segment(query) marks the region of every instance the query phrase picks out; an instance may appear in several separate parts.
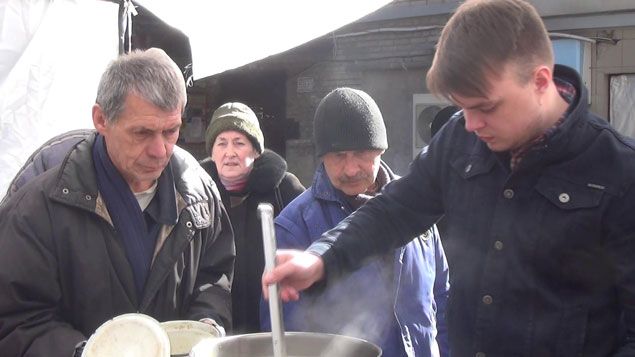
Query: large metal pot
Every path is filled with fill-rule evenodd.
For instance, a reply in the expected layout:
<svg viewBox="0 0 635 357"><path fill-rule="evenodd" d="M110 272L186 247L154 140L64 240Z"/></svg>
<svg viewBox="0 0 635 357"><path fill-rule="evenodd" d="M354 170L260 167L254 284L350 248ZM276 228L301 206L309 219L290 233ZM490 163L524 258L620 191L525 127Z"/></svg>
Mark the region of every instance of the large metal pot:
<svg viewBox="0 0 635 357"><path fill-rule="evenodd" d="M364 340L346 336L330 334L305 332L284 332L281 303L277 284L269 285L269 303L272 333L258 333L232 336L214 339L206 339L198 343L190 352L190 357L272 357L315 357L319 356L330 357L381 357L381 349L377 346ZM271 270L275 265L276 242L273 218L273 206L268 203L259 203L258 210L262 225L265 260L265 271Z"/></svg>
<svg viewBox="0 0 635 357"><path fill-rule="evenodd" d="M338 357L380 357L382 352L378 346L361 339L341 335L301 332L285 332L285 338L287 357L315 357L319 356ZM190 351L190 357L269 357L273 356L272 337L271 333L255 333L203 340Z"/></svg>

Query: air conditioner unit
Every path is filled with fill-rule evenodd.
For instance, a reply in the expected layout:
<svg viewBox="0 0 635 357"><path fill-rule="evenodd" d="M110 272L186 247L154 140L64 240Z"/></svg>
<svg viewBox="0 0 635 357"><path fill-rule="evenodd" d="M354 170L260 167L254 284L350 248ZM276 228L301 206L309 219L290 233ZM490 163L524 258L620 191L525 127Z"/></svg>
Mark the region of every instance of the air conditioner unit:
<svg viewBox="0 0 635 357"><path fill-rule="evenodd" d="M413 94L413 136L412 140L413 152L413 158L426 146L429 144L431 137L431 125L437 113L447 106L452 105L447 101L430 94Z"/></svg>

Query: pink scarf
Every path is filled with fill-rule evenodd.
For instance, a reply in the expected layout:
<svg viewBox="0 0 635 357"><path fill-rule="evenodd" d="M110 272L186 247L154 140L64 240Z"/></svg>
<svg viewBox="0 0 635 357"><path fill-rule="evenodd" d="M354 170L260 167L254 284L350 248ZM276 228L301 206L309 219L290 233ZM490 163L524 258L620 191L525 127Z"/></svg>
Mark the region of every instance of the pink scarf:
<svg viewBox="0 0 635 357"><path fill-rule="evenodd" d="M249 175L253 167L252 165L245 174L232 179L227 179L219 176L221 182L227 191L232 192L239 192L243 191L246 186L248 181Z"/></svg>

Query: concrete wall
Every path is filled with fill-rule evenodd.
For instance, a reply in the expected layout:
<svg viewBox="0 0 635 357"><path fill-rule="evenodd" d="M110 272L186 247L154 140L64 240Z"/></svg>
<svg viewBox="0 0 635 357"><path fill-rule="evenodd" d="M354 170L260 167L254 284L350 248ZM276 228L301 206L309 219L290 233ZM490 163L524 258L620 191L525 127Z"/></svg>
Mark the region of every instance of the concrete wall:
<svg viewBox="0 0 635 357"><path fill-rule="evenodd" d="M382 111L388 130L389 148L384 155L384 160L398 173L404 174L412 157L412 94L417 93L425 93L425 72L431 63L434 52L434 47L442 26L447 20L447 16L430 16L369 23L358 23L339 30L335 36L331 36L331 56L328 60L320 61L302 72L289 76L287 82L287 116L299 122L300 132L300 141L287 141L287 153L296 150L307 153L312 144L312 126L313 114L321 98L334 88L348 86L366 91L375 99ZM286 155L290 170L300 177L304 184L309 184L315 167L319 161L315 157L307 158L295 157ZM301 83L312 83L310 90Z"/></svg>
<svg viewBox="0 0 635 357"><path fill-rule="evenodd" d="M412 97L413 93L420 93L427 92L425 85L425 71L421 69L407 70L373 71L366 73L362 85L376 100L381 109L387 129L389 148L384 155L383 158L397 174L404 175L412 158L412 134L413 130Z"/></svg>
<svg viewBox="0 0 635 357"><path fill-rule="evenodd" d="M312 136L312 123L315 110L322 97L334 88L348 86L366 91L377 101L384 116L388 131L389 147L383 158L397 173L404 174L413 155L412 141L413 137L413 94L428 93L425 84L425 74L432 60L435 44L442 27L460 2L456 0L396 0L391 4L355 23L346 26L300 47L254 63L237 70L249 78L256 78L251 74L266 70L284 71L287 79L284 83L285 101L284 124L293 121L298 122L299 136L286 141L286 157L290 171L296 174L305 185L310 186L315 167L320 162L314 155ZM635 72L635 9L635 2L631 0L608 0L600 2L593 0L530 0L543 15L549 31L567 33L597 39L592 48L591 79L591 110L604 117L608 116L610 75ZM218 97L224 89L212 81L206 89L210 98Z"/></svg>
<svg viewBox="0 0 635 357"><path fill-rule="evenodd" d="M592 38L596 38L597 42L594 46L591 67L592 82L591 87L591 110L604 118L609 118L609 87L611 75L620 74L631 74L635 73L635 27L623 28L598 30L578 31L577 33L584 36ZM615 42L607 40L613 39Z"/></svg>

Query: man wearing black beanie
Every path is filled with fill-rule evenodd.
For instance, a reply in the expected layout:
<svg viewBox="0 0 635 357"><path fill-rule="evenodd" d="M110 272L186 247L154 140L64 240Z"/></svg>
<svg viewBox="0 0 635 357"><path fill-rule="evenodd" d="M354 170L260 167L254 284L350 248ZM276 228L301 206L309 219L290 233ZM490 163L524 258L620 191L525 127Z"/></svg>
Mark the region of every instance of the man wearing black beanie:
<svg viewBox="0 0 635 357"><path fill-rule="evenodd" d="M388 147L386 131L382 115L374 100L366 92L349 88L338 88L329 93L322 99L317 108L314 119L314 139L317 157L321 157L329 152L373 149L385 151Z"/></svg>
<svg viewBox="0 0 635 357"><path fill-rule="evenodd" d="M447 264L436 227L415 238L405 246L368 261L355 273L333 280L323 289L306 292L299 301L286 303L284 307L285 326L288 330L318 332L350 335L368 340L380 346L385 356L447 356L444 313L449 285ZM314 138L316 153L322 161L315 174L312 186L288 205L275 220L277 248L305 249L315 240L377 194L383 186L397 177L380 157L388 147L386 131L382 115L375 101L365 92L349 88L338 88L326 95L318 105L314 120ZM269 315L264 302L261 306L262 329L270 329Z"/></svg>

